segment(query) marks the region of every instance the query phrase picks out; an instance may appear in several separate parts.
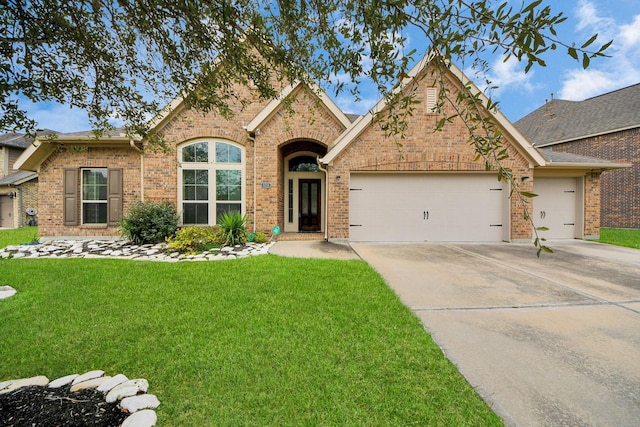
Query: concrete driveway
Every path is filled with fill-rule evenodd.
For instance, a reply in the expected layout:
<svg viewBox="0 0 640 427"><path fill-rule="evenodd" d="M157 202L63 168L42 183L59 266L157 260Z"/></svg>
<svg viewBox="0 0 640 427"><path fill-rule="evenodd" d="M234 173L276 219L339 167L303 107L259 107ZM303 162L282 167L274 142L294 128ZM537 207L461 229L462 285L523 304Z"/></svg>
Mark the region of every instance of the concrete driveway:
<svg viewBox="0 0 640 427"><path fill-rule="evenodd" d="M351 244L355 251L381 274L402 300L420 319L447 356L507 425L530 426L636 426L640 425L640 251L581 241L550 242L555 254L543 254L537 259L532 244Z"/></svg>

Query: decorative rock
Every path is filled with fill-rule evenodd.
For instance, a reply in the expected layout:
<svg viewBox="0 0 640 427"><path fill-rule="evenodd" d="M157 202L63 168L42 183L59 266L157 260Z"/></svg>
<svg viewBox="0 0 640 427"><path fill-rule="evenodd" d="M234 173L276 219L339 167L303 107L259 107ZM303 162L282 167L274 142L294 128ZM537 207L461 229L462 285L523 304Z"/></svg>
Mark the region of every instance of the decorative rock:
<svg viewBox="0 0 640 427"><path fill-rule="evenodd" d="M148 384L147 380L143 379L133 379L125 382L113 388L107 395L105 400L109 403L112 403L123 398L136 395L140 393L146 393L148 388Z"/></svg>
<svg viewBox="0 0 640 427"><path fill-rule="evenodd" d="M115 387L127 381L128 381L128 379L125 375L121 374L119 374L115 376L110 378L97 387L97 390L101 392L107 392L114 388Z"/></svg>
<svg viewBox="0 0 640 427"><path fill-rule="evenodd" d="M156 396L152 394L144 394L123 398L119 405L125 412L132 413L137 412L144 409L153 409L158 407L160 403Z"/></svg>
<svg viewBox="0 0 640 427"><path fill-rule="evenodd" d="M6 388L12 384L15 380L8 380L6 381L0 382L0 390L2 390Z"/></svg>
<svg viewBox="0 0 640 427"><path fill-rule="evenodd" d="M105 372L101 370L95 370L87 372L84 374L80 375L73 380L72 385L78 384L78 383L82 382L96 378L102 377L103 376Z"/></svg>
<svg viewBox="0 0 640 427"><path fill-rule="evenodd" d="M13 287L9 286L0 286L0 299L3 299L8 298L16 294L17 292Z"/></svg>
<svg viewBox="0 0 640 427"><path fill-rule="evenodd" d="M79 376L78 374L71 374L73 375L68 375L57 379L51 382L48 386L50 388L59 388L66 385L71 384L73 380Z"/></svg>
<svg viewBox="0 0 640 427"><path fill-rule="evenodd" d="M29 386L45 386L49 383L49 379L44 376L35 376L37 377L26 378L13 381L9 386L1 390L0 389L0 394L6 393L19 388Z"/></svg>
<svg viewBox="0 0 640 427"><path fill-rule="evenodd" d="M154 410L147 409L135 413L126 418L121 427L150 427L155 425L157 420L157 416Z"/></svg>
<svg viewBox="0 0 640 427"><path fill-rule="evenodd" d="M73 385L70 389L71 392L79 391L84 389L95 388L99 386L107 380L111 378L109 375L105 377L100 377L81 382Z"/></svg>

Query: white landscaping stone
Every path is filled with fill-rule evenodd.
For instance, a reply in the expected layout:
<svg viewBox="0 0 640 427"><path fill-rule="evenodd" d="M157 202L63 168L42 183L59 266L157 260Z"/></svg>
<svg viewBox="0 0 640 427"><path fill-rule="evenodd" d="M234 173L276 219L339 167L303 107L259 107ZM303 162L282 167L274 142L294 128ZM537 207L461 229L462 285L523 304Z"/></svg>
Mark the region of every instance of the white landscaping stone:
<svg viewBox="0 0 640 427"><path fill-rule="evenodd" d="M26 378L13 381L9 386L1 390L0 389L0 394L6 393L17 389L22 387L31 386L45 386L49 383L49 379L44 376L35 376L37 377Z"/></svg>
<svg viewBox="0 0 640 427"><path fill-rule="evenodd" d="M125 375L121 374L119 374L115 376L110 378L99 386L97 388L98 391L103 392L107 392L114 388L115 387L127 381L128 381L128 379Z"/></svg>
<svg viewBox="0 0 640 427"><path fill-rule="evenodd" d="M17 292L13 287L9 286L0 286L0 299L3 299L8 298L16 294Z"/></svg>
<svg viewBox="0 0 640 427"><path fill-rule="evenodd" d="M8 380L6 381L0 382L0 390L2 390L6 388L12 384L15 380Z"/></svg>
<svg viewBox="0 0 640 427"><path fill-rule="evenodd" d="M51 382L48 386L50 388L59 388L66 385L70 384L73 380L79 376L78 374L72 374L57 379Z"/></svg>
<svg viewBox="0 0 640 427"><path fill-rule="evenodd" d="M156 396L152 394L141 394L143 395L138 395L124 398L119 404L120 408L129 413L137 412L144 409L154 409L158 407L160 403Z"/></svg>
<svg viewBox="0 0 640 427"><path fill-rule="evenodd" d="M148 388L148 384L147 380L143 379L133 379L125 382L113 388L107 395L105 399L108 403L112 403L123 398L136 395L140 393L146 393Z"/></svg>
<svg viewBox="0 0 640 427"><path fill-rule="evenodd" d="M111 378L109 375L105 377L100 377L81 382L73 385L70 389L70 391L75 392L80 390L92 388L96 388L107 380Z"/></svg>
<svg viewBox="0 0 640 427"><path fill-rule="evenodd" d="M121 427L150 427L155 425L157 421L157 416L154 410L147 409L135 413L126 418Z"/></svg>
<svg viewBox="0 0 640 427"><path fill-rule="evenodd" d="M73 380L72 385L92 379L101 377L106 373L102 370L93 370L80 375Z"/></svg>

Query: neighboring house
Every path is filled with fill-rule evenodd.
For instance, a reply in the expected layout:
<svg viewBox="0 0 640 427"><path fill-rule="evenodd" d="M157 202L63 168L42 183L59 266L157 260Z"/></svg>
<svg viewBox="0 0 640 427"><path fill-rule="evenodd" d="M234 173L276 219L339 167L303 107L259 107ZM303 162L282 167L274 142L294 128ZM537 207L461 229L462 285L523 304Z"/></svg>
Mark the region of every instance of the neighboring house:
<svg viewBox="0 0 640 427"><path fill-rule="evenodd" d="M533 234L522 203L510 194L509 184L497 180L497 173L487 170L468 142L468 129L456 118L441 131L434 130L442 115L432 112L438 97L430 62L422 60L397 87L396 92L414 91L421 102L408 120L408 128L400 146L395 138L389 138L374 117L385 115L389 107L383 99L371 112L352 121L326 94L296 83L285 87L279 97L269 102L255 102L247 106L230 105L236 115L231 119L187 109L181 99L176 99L151 123L170 145L168 151L146 150L146 142L115 134L97 140L82 134L59 135L56 140L37 140L18 160L19 169L39 172L40 234L44 237L79 236L118 236L117 220L136 200L170 201L176 205L184 225L213 225L222 212L235 211L247 214L249 230L270 232L276 224L284 232L280 239L316 239L364 241L531 241ZM621 166L611 162L569 156L559 161L548 162L499 111L492 116L503 135L510 157L506 162L522 190L541 192L536 204L552 200L541 225L552 224L547 237L593 238L599 235L600 172ZM444 78L453 99L467 77L453 64ZM554 207L554 200L569 195L561 210ZM452 116L454 106L447 102L443 108ZM238 88L244 96L252 89Z"/></svg>
<svg viewBox="0 0 640 427"><path fill-rule="evenodd" d="M11 133L0 135L0 228L12 228L27 225L35 225L37 209L37 191L38 181L36 172L14 170L14 163L23 152L34 140L22 134Z"/></svg>
<svg viewBox="0 0 640 427"><path fill-rule="evenodd" d="M578 102L554 99L516 122L515 126L537 147L545 147L556 152L565 152L601 158L620 163L631 163L631 167L610 172L603 175L601 183L601 225L605 227L626 228L640 228L640 83L628 87Z"/></svg>

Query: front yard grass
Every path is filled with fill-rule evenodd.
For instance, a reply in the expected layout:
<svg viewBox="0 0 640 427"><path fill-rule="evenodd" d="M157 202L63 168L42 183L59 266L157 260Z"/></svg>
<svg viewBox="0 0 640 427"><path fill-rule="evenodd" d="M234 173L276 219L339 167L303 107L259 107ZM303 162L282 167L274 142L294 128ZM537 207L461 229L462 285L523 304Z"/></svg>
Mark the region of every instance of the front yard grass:
<svg viewBox="0 0 640 427"><path fill-rule="evenodd" d="M601 228L599 242L639 249L640 249L640 229L625 229L605 228Z"/></svg>
<svg viewBox="0 0 640 427"><path fill-rule="evenodd" d="M0 249L10 245L15 245L23 243L29 243L38 238L38 227L25 226L27 227L0 230Z"/></svg>
<svg viewBox="0 0 640 427"><path fill-rule="evenodd" d="M10 259L0 260L0 285L12 285L19 294L0 302L0 380L40 375L52 378L101 368L111 375L122 373L132 378L147 378L151 392L159 397L158 426L276 425L281 426L320 425L396 426L401 425L482 426L502 424L434 343L416 318L366 263L359 261L292 259L267 255L231 261L192 263L160 263L102 259Z"/></svg>

